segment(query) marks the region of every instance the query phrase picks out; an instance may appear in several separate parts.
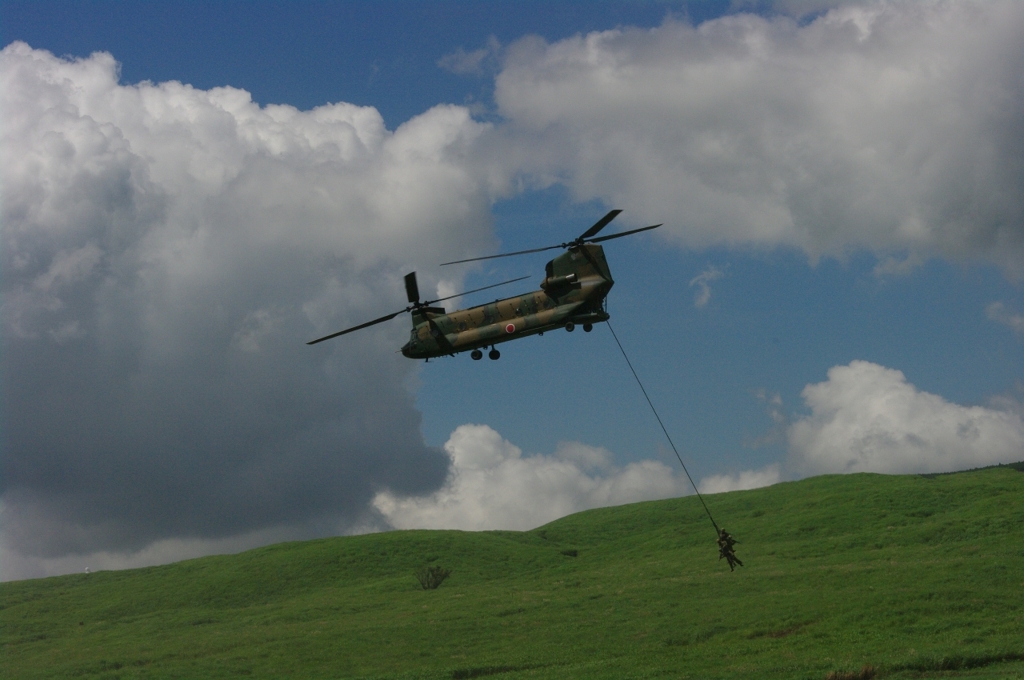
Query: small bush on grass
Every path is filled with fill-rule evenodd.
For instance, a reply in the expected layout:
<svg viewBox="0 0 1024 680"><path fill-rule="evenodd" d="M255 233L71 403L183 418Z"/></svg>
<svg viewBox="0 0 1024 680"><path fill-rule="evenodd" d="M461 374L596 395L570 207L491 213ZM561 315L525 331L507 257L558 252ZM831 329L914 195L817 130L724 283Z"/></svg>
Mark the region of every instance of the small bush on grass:
<svg viewBox="0 0 1024 680"><path fill-rule="evenodd" d="M450 574L450 570L437 566L430 566L419 569L416 573L417 578L424 590L437 589Z"/></svg>

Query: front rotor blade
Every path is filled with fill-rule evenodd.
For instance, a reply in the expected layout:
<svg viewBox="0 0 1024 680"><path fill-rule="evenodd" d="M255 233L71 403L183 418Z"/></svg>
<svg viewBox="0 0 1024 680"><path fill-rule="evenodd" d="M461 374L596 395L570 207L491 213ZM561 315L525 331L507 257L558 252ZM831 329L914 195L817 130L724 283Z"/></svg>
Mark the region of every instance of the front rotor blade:
<svg viewBox="0 0 1024 680"><path fill-rule="evenodd" d="M435 300L429 301L423 304L428 305L450 299L500 286L529 278L529 276L524 276L518 278L472 290Z"/></svg>
<svg viewBox="0 0 1024 680"><path fill-rule="evenodd" d="M657 228L664 225L661 224L650 226L627 231L588 240L589 243L597 243L610 240L637 233Z"/></svg>
<svg viewBox="0 0 1024 680"><path fill-rule="evenodd" d="M408 302L415 304L419 301L419 294L416 276L416 272L411 272L405 276L405 285L407 293Z"/></svg>
<svg viewBox="0 0 1024 680"><path fill-rule="evenodd" d="M611 221L623 211L615 209L609 212L601 219L579 237L580 241L591 238L604 228Z"/></svg>
<svg viewBox="0 0 1024 680"><path fill-rule="evenodd" d="M443 263L440 266L499 258L539 252L559 248L568 248L580 244L589 239L596 234L620 214L623 211L617 209L609 212L601 219L580 236L576 241L545 247L500 254L460 260ZM613 237L606 237L603 241ZM624 235L631 232L625 232Z"/></svg>
<svg viewBox="0 0 1024 680"><path fill-rule="evenodd" d="M408 311L408 309L402 309L404 310L355 326L309 342L307 342L307 345L311 345L349 333L358 330L392 319L401 314Z"/></svg>
<svg viewBox="0 0 1024 680"><path fill-rule="evenodd" d="M540 252L557 248L565 247L565 245L555 245L553 246L544 247L495 255L466 259L443 263L440 266L476 261L485 260L531 253Z"/></svg>

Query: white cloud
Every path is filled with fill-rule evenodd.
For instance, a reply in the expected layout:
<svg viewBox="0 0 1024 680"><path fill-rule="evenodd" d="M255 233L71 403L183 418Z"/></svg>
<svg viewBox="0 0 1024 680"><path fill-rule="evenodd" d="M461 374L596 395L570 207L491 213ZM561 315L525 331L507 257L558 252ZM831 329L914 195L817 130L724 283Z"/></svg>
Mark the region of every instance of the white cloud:
<svg viewBox="0 0 1024 680"><path fill-rule="evenodd" d="M579 200L599 199L624 210L638 222L667 222L659 235L695 249L711 245L794 246L814 258L868 248L885 259L879 271L896 273L932 257L995 261L1013 275L1024 275L1024 165L1024 82L1018 77L1024 58L1024 3L987 1L981 2L877 2L838 7L804 25L786 17L729 16L694 27L670 20L654 30L628 28L577 36L549 44L534 36L510 45L495 86L499 112L508 119L506 156L541 183L564 182Z"/></svg>
<svg viewBox="0 0 1024 680"><path fill-rule="evenodd" d="M991 320L1007 326L1018 336L1024 336L1024 315L1010 310L1004 303L996 301L989 304L986 309L987 316Z"/></svg>
<svg viewBox="0 0 1024 680"><path fill-rule="evenodd" d="M696 308L703 308L710 301L711 293L710 282L717 280L723 277L723 272L710 264L707 269L692 279L689 283L690 288L697 287L694 299L694 304Z"/></svg>
<svg viewBox="0 0 1024 680"><path fill-rule="evenodd" d="M781 481L781 466L776 463L771 464L760 470L745 470L733 475L726 474L709 476L701 480L698 486L701 494L712 494L740 490L746 490L770 486Z"/></svg>
<svg viewBox="0 0 1024 680"><path fill-rule="evenodd" d="M245 91L228 87L201 90L176 82L120 85L118 65L108 53L70 61L16 41L0 51L0 112L3 118L0 223L0 325L5 336L3 520L5 559L46 570L82 555L108 554L131 565L131 555L184 555L277 527L305 537L360 521L377 489L423 494L444 482L448 461L441 451L425 447L408 383L417 366L394 353L408 335L408 321L395 320L336 343L307 348L305 341L405 306L402 275L418 269L423 289L448 286L430 273L454 253L491 244L490 175L475 168L475 143L490 129L459 106L437 106L389 132L376 109L337 102L304 112L289 106L257 106Z"/></svg>
<svg viewBox="0 0 1024 680"><path fill-rule="evenodd" d="M936 395L918 390L898 371L864 361L855 361L846 366L835 366L828 371L828 381L806 386L802 394L811 413L794 421L788 431L791 465L802 474L861 472L898 473L944 472L993 464L1015 462L1024 458L1024 421L1019 410L953 404Z"/></svg>
<svg viewBox="0 0 1024 680"><path fill-rule="evenodd" d="M562 444L552 456L537 455L524 457L519 449L486 425L462 425L454 431L444 448L451 460L450 476L444 487L429 496L419 497L382 492L374 499L373 506L396 528L484 530L491 529L527 530L566 515L586 509L683 495L687 489L686 481L675 476L672 470L662 463L649 460L629 464L623 468L615 466L609 451L575 442Z"/></svg>

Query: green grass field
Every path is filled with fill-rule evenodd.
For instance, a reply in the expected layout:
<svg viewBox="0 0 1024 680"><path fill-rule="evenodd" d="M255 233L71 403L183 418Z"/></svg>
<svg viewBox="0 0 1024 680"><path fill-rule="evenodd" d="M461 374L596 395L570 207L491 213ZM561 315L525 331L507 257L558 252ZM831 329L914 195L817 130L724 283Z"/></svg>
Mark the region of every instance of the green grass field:
<svg viewBox="0 0 1024 680"><path fill-rule="evenodd" d="M747 565L733 573L718 558L714 532L696 496L578 513L530 532L407 531L276 545L236 555L211 557L146 569L76 575L0 584L0 630L3 678L213 678L242 677L345 678L869 678L896 678L1024 678L1024 474L1008 467L930 477L862 474L818 477L768 488L704 497L718 521L740 540L736 553ZM423 591L413 573L428 563L451 568L451 577L436 590Z"/></svg>

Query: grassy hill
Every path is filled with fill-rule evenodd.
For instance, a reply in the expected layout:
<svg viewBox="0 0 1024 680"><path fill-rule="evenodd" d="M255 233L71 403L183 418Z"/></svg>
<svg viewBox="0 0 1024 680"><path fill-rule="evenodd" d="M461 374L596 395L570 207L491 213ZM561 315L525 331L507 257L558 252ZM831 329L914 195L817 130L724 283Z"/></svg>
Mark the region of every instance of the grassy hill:
<svg viewBox="0 0 1024 680"><path fill-rule="evenodd" d="M696 497L594 510L574 515L529 532L408 531L275 545L237 555L211 557L146 569L85 574L0 584L0 668L4 678L226 678L230 677L363 678L820 678L1024 677L1024 473L1007 467L931 477L872 475L824 476L762 489L705 497L717 520L741 541L736 552L747 566L732 574L718 557L713 530ZM427 563L448 567L452 575L437 590L423 591L413 573Z"/></svg>

